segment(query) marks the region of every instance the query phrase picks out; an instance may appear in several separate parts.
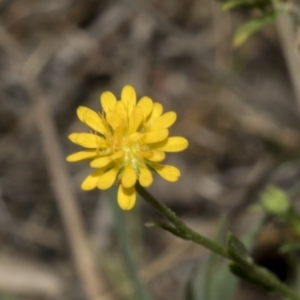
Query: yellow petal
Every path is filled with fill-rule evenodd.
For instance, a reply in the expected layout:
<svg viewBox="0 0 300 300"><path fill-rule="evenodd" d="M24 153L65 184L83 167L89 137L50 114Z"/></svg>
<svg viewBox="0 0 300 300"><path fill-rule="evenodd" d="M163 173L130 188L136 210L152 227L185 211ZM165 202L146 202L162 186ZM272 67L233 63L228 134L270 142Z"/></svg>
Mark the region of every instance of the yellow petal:
<svg viewBox="0 0 300 300"><path fill-rule="evenodd" d="M124 102L121 101L117 101L116 105L115 106L115 111L119 116L119 117L123 122L128 120L128 111L124 103Z"/></svg>
<svg viewBox="0 0 300 300"><path fill-rule="evenodd" d="M143 152L144 157L145 157L149 160L155 162L160 162L164 160L166 155L165 154L163 151L157 150L153 150L148 152Z"/></svg>
<svg viewBox="0 0 300 300"><path fill-rule="evenodd" d="M101 157L94 159L96 160L91 161L90 166L93 168L101 168L106 166L110 164L112 161L109 156L104 156L106 157Z"/></svg>
<svg viewBox="0 0 300 300"><path fill-rule="evenodd" d="M108 91L103 93L102 92L100 99L102 107L105 112L106 113L110 111L114 110L115 105L117 102L117 100L114 94Z"/></svg>
<svg viewBox="0 0 300 300"><path fill-rule="evenodd" d="M170 137L165 141L161 142L154 146L156 148L154 149L159 149L163 151L170 152L177 152L185 150L188 146L188 140L182 137Z"/></svg>
<svg viewBox="0 0 300 300"><path fill-rule="evenodd" d="M163 128L161 129L157 129L146 133L143 138L145 143L156 143L162 141L167 138L169 133L168 129Z"/></svg>
<svg viewBox="0 0 300 300"><path fill-rule="evenodd" d="M136 200L136 195L134 187L128 188L123 187L122 183L119 187L118 192L118 203L121 209L125 210L129 210L133 208L135 204Z"/></svg>
<svg viewBox="0 0 300 300"><path fill-rule="evenodd" d="M122 176L122 184L125 188L129 188L135 185L137 177L135 172L131 165L127 165L124 170Z"/></svg>
<svg viewBox="0 0 300 300"><path fill-rule="evenodd" d="M99 177L103 172L103 170L96 170L88 176L86 178L82 183L81 185L81 189L85 190L89 190L93 189L97 187L97 182L98 184Z"/></svg>
<svg viewBox="0 0 300 300"><path fill-rule="evenodd" d="M153 177L151 172L146 168L142 167L138 170L140 170L139 179L140 184L144 187L147 187L151 185L153 181Z"/></svg>
<svg viewBox="0 0 300 300"><path fill-rule="evenodd" d="M83 122L83 115L85 111L90 110L89 108L82 106L81 106L77 108L77 115L81 122Z"/></svg>
<svg viewBox="0 0 300 300"><path fill-rule="evenodd" d="M141 123L143 119L143 112L141 108L139 107L135 107L132 112L130 116L129 123L129 132L131 133L136 132L141 124Z"/></svg>
<svg viewBox="0 0 300 300"><path fill-rule="evenodd" d="M98 185L97 185L99 189L105 190L111 187L115 181L120 168L116 167L112 169L111 169L103 174L99 177Z"/></svg>
<svg viewBox="0 0 300 300"><path fill-rule="evenodd" d="M133 87L129 85L127 85L122 89L121 96L121 100L125 105L125 107L127 108L129 115L136 104L136 95L135 91Z"/></svg>
<svg viewBox="0 0 300 300"><path fill-rule="evenodd" d="M121 151L120 151L108 156L101 157L94 159L95 160L91 161L90 166L93 168L101 168L106 166L113 162L114 160L118 159L123 156L123 152Z"/></svg>
<svg viewBox="0 0 300 300"><path fill-rule="evenodd" d="M130 134L130 141L132 142L136 142L142 139L142 138L146 135L138 132L132 132L134 133Z"/></svg>
<svg viewBox="0 0 300 300"><path fill-rule="evenodd" d="M151 126L151 130L155 129L164 128L168 128L173 125L176 120L177 116L176 113L171 111L172 112L168 112L159 117Z"/></svg>
<svg viewBox="0 0 300 300"><path fill-rule="evenodd" d="M154 123L152 122L154 122L162 115L163 111L163 107L160 103L156 102L153 104L153 108L148 120L147 123L148 126L152 126L150 125Z"/></svg>
<svg viewBox="0 0 300 300"><path fill-rule="evenodd" d="M138 107L142 108L144 117L147 118L150 114L153 108L153 102L151 98L145 96L141 98L137 104L137 108Z"/></svg>
<svg viewBox="0 0 300 300"><path fill-rule="evenodd" d="M72 142L78 145L88 148L97 148L106 147L107 145L107 141L100 137L94 134L88 133L73 133L68 136L68 137Z"/></svg>
<svg viewBox="0 0 300 300"><path fill-rule="evenodd" d="M105 125L105 124L99 115L94 111L90 109L86 108L87 109L83 112L82 119L83 117L83 122L91 128L98 132L102 134L108 133L108 131Z"/></svg>
<svg viewBox="0 0 300 300"><path fill-rule="evenodd" d="M93 151L81 151L71 154L65 158L69 162L83 161L81 160L91 159L98 156L97 152Z"/></svg>
<svg viewBox="0 0 300 300"><path fill-rule="evenodd" d="M169 165L156 165L158 166L154 166L154 167L158 174L166 180L172 182L173 182L177 181L180 175L180 171L176 167Z"/></svg>
<svg viewBox="0 0 300 300"><path fill-rule="evenodd" d="M115 130L121 125L122 121L120 118L120 117L116 111L111 111L106 114L106 119L109 125Z"/></svg>

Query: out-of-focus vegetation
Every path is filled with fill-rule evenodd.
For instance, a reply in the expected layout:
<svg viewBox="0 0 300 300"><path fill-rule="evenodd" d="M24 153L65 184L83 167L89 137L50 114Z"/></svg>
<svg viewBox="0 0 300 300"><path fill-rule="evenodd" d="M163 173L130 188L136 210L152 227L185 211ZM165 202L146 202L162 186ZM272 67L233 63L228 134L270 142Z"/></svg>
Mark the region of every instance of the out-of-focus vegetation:
<svg viewBox="0 0 300 300"><path fill-rule="evenodd" d="M156 178L150 192L170 207L192 228L206 236L225 243L224 232L231 231L242 240L257 263L273 271L281 280L299 289L299 228L300 130L298 80L300 72L297 27L297 2L241 1L186 0L141 1L67 0L5 0L0 2L0 279L0 299L58 299L70 300L89 299L87 290L99 294L101 299L191 299L204 300L231 299L280 299L233 277L225 262L198 246L181 240L157 228L143 226L147 222L161 218L141 199L131 213L118 212L113 205L116 197L99 191L82 192L79 184L90 171L85 163L67 166L63 157L77 150L67 139L68 133L87 130L76 118L76 109L80 104L99 111L99 95L108 89L118 95L125 84L132 84L141 96L147 95L162 103L166 109L177 111L178 119L170 133L188 138L190 146L184 153L168 157L168 161L181 169L182 175L178 183L172 184ZM84 248L97 271L87 276L78 266L85 261ZM80 217L74 219L74 210L63 210L63 194L74 200ZM70 234L75 230L83 238L78 249L71 241ZM61 175L67 176L68 185L61 185ZM227 222L219 224L222 215L227 215Z"/></svg>
<svg viewBox="0 0 300 300"><path fill-rule="evenodd" d="M248 20L238 27L238 28L235 32L233 39L233 44L236 48L240 46L246 41L255 33L267 26L274 23L281 13L285 13L290 15L290 18L294 19L296 27L297 28L299 20L299 3L296 1L281 1L275 0L271 1L267 0L222 0L222 9L226 11L229 10L239 9L249 13L251 13Z"/></svg>

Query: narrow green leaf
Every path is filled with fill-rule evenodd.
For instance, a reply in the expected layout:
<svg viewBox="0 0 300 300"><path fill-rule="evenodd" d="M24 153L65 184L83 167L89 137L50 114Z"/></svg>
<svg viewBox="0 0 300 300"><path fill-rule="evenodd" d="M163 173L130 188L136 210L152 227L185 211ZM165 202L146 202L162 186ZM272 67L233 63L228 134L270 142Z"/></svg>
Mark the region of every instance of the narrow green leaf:
<svg viewBox="0 0 300 300"><path fill-rule="evenodd" d="M219 269L221 265L223 260L219 259L218 255L212 252L209 257L205 273L204 281L204 285L202 289L204 293L203 298L201 297L197 298L199 299L207 299L212 300L212 295L215 288L216 281L215 272L218 267ZM224 241L225 233L227 226L228 226L227 217L226 215L223 215L219 222L218 227L215 238L213 239L217 242L220 243Z"/></svg>
<svg viewBox="0 0 300 300"><path fill-rule="evenodd" d="M132 285L135 289L136 295L136 299L143 300L152 300L145 285L141 279L138 272L138 266L132 251L132 245L130 240L130 236L127 230L127 226L125 226L126 221L125 218L125 213L119 207L116 200L117 196L116 193L116 189L112 189L111 192L112 201L108 201L111 205L113 213L114 220L116 232L118 239L119 244L123 255L124 260L124 264L128 274L128 276L132 283ZM135 299L133 296L131 299Z"/></svg>
<svg viewBox="0 0 300 300"><path fill-rule="evenodd" d="M248 252L246 248L242 242L234 235L232 233L228 233L227 238L227 245L228 249L234 260L235 260L242 263L244 262L248 263L252 263L253 261Z"/></svg>
<svg viewBox="0 0 300 300"><path fill-rule="evenodd" d="M181 233L178 229L173 226L168 224L164 222L158 221L153 221L145 224L146 227L155 227L153 226L159 227L164 230L165 230L178 237L183 239L188 240L188 238L187 238L183 235Z"/></svg>
<svg viewBox="0 0 300 300"><path fill-rule="evenodd" d="M222 263L216 273L216 276L214 284L214 288L212 292L211 299L212 300L230 300L234 299L234 295L237 288L238 283L238 279L231 273L228 267L227 263L223 262ZM201 298L200 298L196 300L201 300Z"/></svg>
<svg viewBox="0 0 300 300"><path fill-rule="evenodd" d="M295 232L299 235L300 235L300 217L297 211L292 207L290 207L290 209L282 216L286 223L290 225Z"/></svg>
<svg viewBox="0 0 300 300"><path fill-rule="evenodd" d="M197 300L197 297L195 291L195 280L198 276L198 267L191 272L191 274L188 279L187 282L184 292L184 299L187 300ZM203 279L202 277L201 279Z"/></svg>
<svg viewBox="0 0 300 300"><path fill-rule="evenodd" d="M237 278L231 274L226 261L213 252L211 252L206 260L201 259L189 278L184 299L189 300L232 300L237 286ZM226 215L220 218L217 231L214 240L219 243L223 243L228 224Z"/></svg>
<svg viewBox="0 0 300 300"><path fill-rule="evenodd" d="M211 295L213 290L220 290L215 284L216 278L216 274L215 270L218 270L218 276L220 273L220 268L224 269L224 268L228 269L223 259L213 252L211 252L206 260L200 259L198 264L196 265L189 278L186 286L184 299L189 300L199 300L203 299L208 300L212 300ZM220 242L223 240L225 231L227 227L227 222L226 215L220 218L216 235L214 239L216 242ZM227 298L222 298L222 300L231 300L232 298L225 299ZM222 277L222 282L224 282L224 279L228 277ZM235 278L232 275L231 278Z"/></svg>
<svg viewBox="0 0 300 300"><path fill-rule="evenodd" d="M252 19L241 26L239 27L234 36L233 43L234 47L236 48L242 45L251 35L265 27L275 21L279 14L279 12L271 12L269 13L264 15L260 17Z"/></svg>
<svg viewBox="0 0 300 300"><path fill-rule="evenodd" d="M279 253L283 255L288 253L295 252L300 250L300 241L295 241L297 242L288 242L283 245L279 248Z"/></svg>
<svg viewBox="0 0 300 300"><path fill-rule="evenodd" d="M300 293L300 266L299 263L296 267L295 282L294 281L293 286L295 290L299 295Z"/></svg>
<svg viewBox="0 0 300 300"><path fill-rule="evenodd" d="M249 8L256 7L263 7L271 4L271 2L267 0L231 0L224 2L222 5L222 9L225 10L229 10L233 8L240 7L245 7Z"/></svg>

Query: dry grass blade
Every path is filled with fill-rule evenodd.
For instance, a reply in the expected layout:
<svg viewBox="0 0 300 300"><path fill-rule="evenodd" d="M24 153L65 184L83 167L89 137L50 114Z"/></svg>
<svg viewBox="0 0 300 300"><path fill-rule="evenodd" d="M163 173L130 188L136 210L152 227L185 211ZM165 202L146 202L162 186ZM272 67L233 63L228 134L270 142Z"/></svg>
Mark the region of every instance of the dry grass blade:
<svg viewBox="0 0 300 300"><path fill-rule="evenodd" d="M46 161L52 183L58 204L63 220L73 256L75 265L79 276L83 285L87 298L91 300L104 299L101 294L105 287L103 281L99 280L95 267L95 264L88 246L88 242L83 223L76 201L69 178L62 152L59 145L54 121L46 100L37 82L37 76L44 65L48 60L50 54L49 51L53 47L48 47L48 43L41 46L24 65L24 76L27 82L27 87L31 96L36 124L40 133Z"/></svg>

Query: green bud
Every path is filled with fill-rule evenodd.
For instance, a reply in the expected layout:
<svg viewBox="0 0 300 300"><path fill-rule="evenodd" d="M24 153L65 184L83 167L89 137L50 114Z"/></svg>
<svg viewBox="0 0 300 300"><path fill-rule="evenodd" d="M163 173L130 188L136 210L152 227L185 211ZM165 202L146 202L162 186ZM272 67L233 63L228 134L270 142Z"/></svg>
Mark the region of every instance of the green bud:
<svg viewBox="0 0 300 300"><path fill-rule="evenodd" d="M266 191L263 192L260 196L261 206L262 204L263 209L272 214L278 215L282 215L286 213L289 209L290 208L290 204L289 199L286 193L281 189L277 187L273 186L269 186Z"/></svg>

